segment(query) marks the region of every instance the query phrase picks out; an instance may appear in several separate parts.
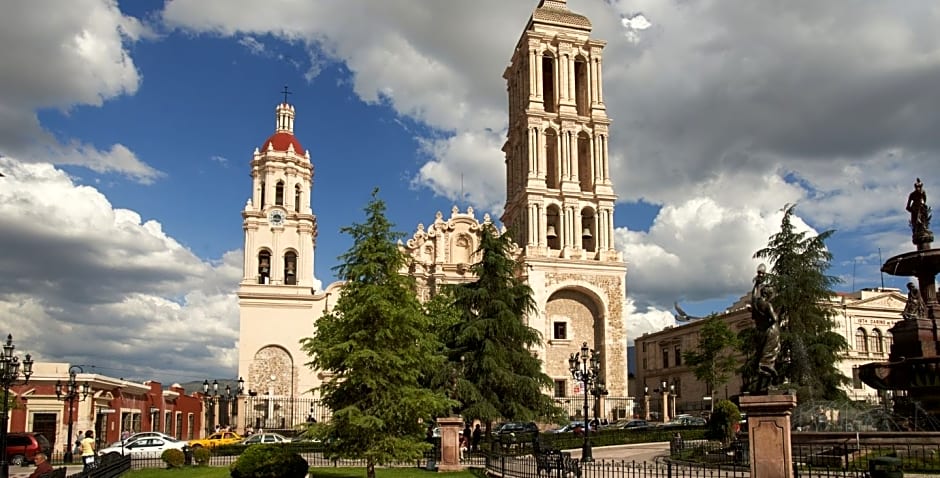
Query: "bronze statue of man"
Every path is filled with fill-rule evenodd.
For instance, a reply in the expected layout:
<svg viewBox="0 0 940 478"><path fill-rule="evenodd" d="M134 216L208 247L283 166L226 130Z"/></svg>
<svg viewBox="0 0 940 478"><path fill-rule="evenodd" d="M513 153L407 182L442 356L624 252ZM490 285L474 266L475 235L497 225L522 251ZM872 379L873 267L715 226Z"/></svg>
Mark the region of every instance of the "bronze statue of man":
<svg viewBox="0 0 940 478"><path fill-rule="evenodd" d="M758 371L762 378L759 382L763 392L777 377L775 363L780 351L780 332L779 319L771 302L774 296L773 288L769 283L769 277L764 264L760 264L753 280L754 284L751 295L750 304L752 317L758 336Z"/></svg>
<svg viewBox="0 0 940 478"><path fill-rule="evenodd" d="M913 232L916 234L925 230L929 227L929 209L926 204L927 198L920 178L916 178L914 185L914 189L909 195L907 202L906 209L910 214L910 224Z"/></svg>

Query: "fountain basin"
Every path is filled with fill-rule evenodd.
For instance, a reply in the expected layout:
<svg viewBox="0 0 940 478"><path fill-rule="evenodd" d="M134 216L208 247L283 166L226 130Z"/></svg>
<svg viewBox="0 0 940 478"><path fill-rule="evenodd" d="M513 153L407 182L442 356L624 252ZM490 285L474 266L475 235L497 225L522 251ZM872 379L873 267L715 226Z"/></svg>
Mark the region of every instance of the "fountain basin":
<svg viewBox="0 0 940 478"><path fill-rule="evenodd" d="M914 276L918 277L926 275L934 276L940 269L940 249L928 249L914 251L902 254L889 258L882 266L881 271L894 276Z"/></svg>

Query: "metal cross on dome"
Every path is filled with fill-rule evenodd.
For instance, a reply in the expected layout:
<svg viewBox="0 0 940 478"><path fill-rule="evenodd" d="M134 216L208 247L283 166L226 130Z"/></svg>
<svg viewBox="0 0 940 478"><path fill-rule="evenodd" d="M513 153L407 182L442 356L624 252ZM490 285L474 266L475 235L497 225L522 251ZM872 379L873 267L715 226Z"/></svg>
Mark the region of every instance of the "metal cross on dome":
<svg viewBox="0 0 940 478"><path fill-rule="evenodd" d="M287 103L288 95L292 94L291 90L290 92L287 85L285 85L283 90L282 92L284 96L284 101L285 105Z"/></svg>

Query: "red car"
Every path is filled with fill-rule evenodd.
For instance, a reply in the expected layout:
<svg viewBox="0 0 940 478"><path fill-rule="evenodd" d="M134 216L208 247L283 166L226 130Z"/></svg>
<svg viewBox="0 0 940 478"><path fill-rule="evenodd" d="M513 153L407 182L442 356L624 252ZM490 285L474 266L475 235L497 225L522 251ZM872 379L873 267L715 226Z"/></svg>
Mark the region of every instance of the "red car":
<svg viewBox="0 0 940 478"><path fill-rule="evenodd" d="M6 450L8 463L12 465L24 465L34 463L36 454L42 452L51 457L51 444L42 434L34 432L28 432L26 433L9 433L7 437L7 446Z"/></svg>

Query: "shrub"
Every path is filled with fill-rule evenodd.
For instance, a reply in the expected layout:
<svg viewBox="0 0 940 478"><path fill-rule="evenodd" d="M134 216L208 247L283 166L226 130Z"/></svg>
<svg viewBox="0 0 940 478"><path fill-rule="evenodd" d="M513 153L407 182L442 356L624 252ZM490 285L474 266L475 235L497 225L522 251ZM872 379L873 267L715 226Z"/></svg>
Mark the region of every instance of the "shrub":
<svg viewBox="0 0 940 478"><path fill-rule="evenodd" d="M730 443L734 438L738 430L741 415L737 406L729 400L724 399L718 401L714 406L713 412L708 423L708 430L706 434L706 438L720 440L726 444Z"/></svg>
<svg viewBox="0 0 940 478"><path fill-rule="evenodd" d="M198 447L193 450L193 459L196 464L202 466L207 465L210 459L211 455L210 451L203 447Z"/></svg>
<svg viewBox="0 0 940 478"><path fill-rule="evenodd" d="M305 459L298 454L282 446L270 445L252 445L247 448L230 467L230 474L232 478L305 478L309 471L309 466Z"/></svg>
<svg viewBox="0 0 940 478"><path fill-rule="evenodd" d="M178 449L166 449L161 455L161 459L167 464L168 468L179 468L183 466L185 459L184 452Z"/></svg>

